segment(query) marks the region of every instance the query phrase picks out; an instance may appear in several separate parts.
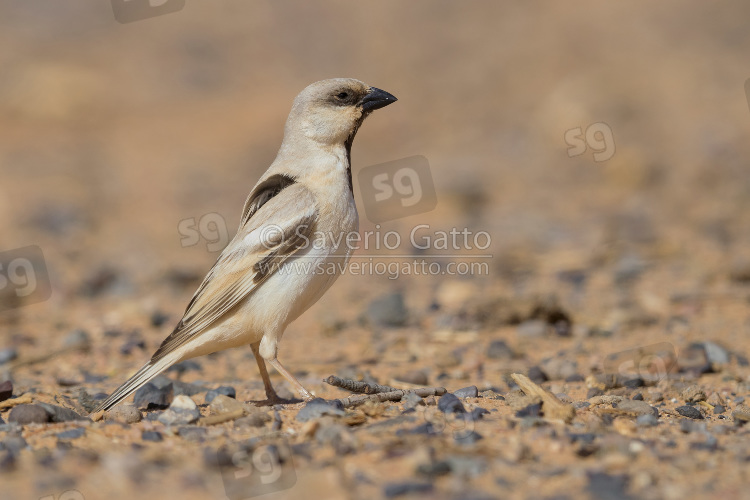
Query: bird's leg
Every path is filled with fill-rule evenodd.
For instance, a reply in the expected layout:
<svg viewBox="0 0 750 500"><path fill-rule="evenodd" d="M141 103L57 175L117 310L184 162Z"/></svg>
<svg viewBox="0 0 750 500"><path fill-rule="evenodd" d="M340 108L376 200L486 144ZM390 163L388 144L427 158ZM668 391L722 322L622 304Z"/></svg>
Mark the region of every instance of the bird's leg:
<svg viewBox="0 0 750 500"><path fill-rule="evenodd" d="M272 366L294 386L300 394L305 401L309 401L313 399L313 397L309 391L303 387L299 381L289 372L284 368L275 356L272 358L267 360Z"/></svg>
<svg viewBox="0 0 750 500"><path fill-rule="evenodd" d="M264 384L267 400L261 403L271 405L277 404L285 402L276 393L271 383L266 367L264 358L260 356L259 349L260 342L250 344L252 351L258 365L259 370Z"/></svg>

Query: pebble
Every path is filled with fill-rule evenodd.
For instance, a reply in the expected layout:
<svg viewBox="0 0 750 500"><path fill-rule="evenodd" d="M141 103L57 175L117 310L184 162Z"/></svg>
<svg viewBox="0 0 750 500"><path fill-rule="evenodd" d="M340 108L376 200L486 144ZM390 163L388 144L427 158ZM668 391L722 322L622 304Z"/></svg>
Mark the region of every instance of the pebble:
<svg viewBox="0 0 750 500"><path fill-rule="evenodd" d="M732 416L735 422L739 425L744 425L750 422L750 407L744 404L740 404L732 413Z"/></svg>
<svg viewBox="0 0 750 500"><path fill-rule="evenodd" d="M211 414L220 414L229 413L240 410L244 410L244 405L240 402L233 398L222 394L217 394L212 399L209 407Z"/></svg>
<svg viewBox="0 0 750 500"><path fill-rule="evenodd" d="M544 360L540 365L540 368L548 380L563 380L576 375L577 373L577 363L573 361L564 358L557 357Z"/></svg>
<svg viewBox="0 0 750 500"><path fill-rule="evenodd" d="M726 410L726 408L722 405L717 405L719 404L715 405L713 409L713 413L717 415L724 414Z"/></svg>
<svg viewBox="0 0 750 500"><path fill-rule="evenodd" d="M487 357L491 359L501 359L505 360L514 358L514 353L504 340L495 340L491 342L487 351Z"/></svg>
<svg viewBox="0 0 750 500"><path fill-rule="evenodd" d="M465 409L459 398L455 395L451 393L445 393L438 401L438 410L444 413L466 413Z"/></svg>
<svg viewBox="0 0 750 500"><path fill-rule="evenodd" d="M164 439L161 433L157 431L143 431L141 435L141 438L143 441L160 442Z"/></svg>
<svg viewBox="0 0 750 500"><path fill-rule="evenodd" d="M515 416L519 418L534 417L540 417L542 413L542 403L535 403L527 406L521 409L515 413Z"/></svg>
<svg viewBox="0 0 750 500"><path fill-rule="evenodd" d="M234 387L228 386L221 386L207 392L205 396L205 403L208 404L212 402L214 398L218 395L222 395L226 396L230 398L236 399L236 391Z"/></svg>
<svg viewBox="0 0 750 500"><path fill-rule="evenodd" d="M51 417L44 408L35 404L23 404L13 407L8 416L8 421L17 423L23 425L34 423L47 423Z"/></svg>
<svg viewBox="0 0 750 500"><path fill-rule="evenodd" d="M250 414L250 415L240 418L234 421L234 428L253 427L263 427L268 422L272 420L272 417L268 414L262 411L258 411L260 412Z"/></svg>
<svg viewBox="0 0 750 500"><path fill-rule="evenodd" d="M470 445L474 444L483 438L483 436L475 431L468 431L464 431L454 432L454 440L457 444L464 445Z"/></svg>
<svg viewBox="0 0 750 500"><path fill-rule="evenodd" d="M478 397L478 388L475 386L470 386L454 391L453 393L456 397L461 398L470 398L468 397L474 398Z"/></svg>
<svg viewBox="0 0 750 500"><path fill-rule="evenodd" d="M344 455L355 452L357 445L356 440L350 431L345 426L338 424L333 424L320 427L315 434L315 438L318 443L323 444L331 445L338 455Z"/></svg>
<svg viewBox="0 0 750 500"><path fill-rule="evenodd" d="M169 320L170 316L165 313L161 311L157 310L152 313L150 317L150 321L152 326L158 328L162 326Z"/></svg>
<svg viewBox="0 0 750 500"><path fill-rule="evenodd" d="M341 416L345 415L343 406L338 400L330 401L320 398L315 398L307 403L297 414L295 418L299 421L304 422L327 415L336 416Z"/></svg>
<svg viewBox="0 0 750 500"><path fill-rule="evenodd" d="M385 485L383 491L385 497L390 499L407 495L432 493L433 489L432 483L424 482L404 481L406 482L390 483Z"/></svg>
<svg viewBox="0 0 750 500"><path fill-rule="evenodd" d="M537 384L541 384L549 380L546 375L540 367L536 366L529 367L527 377Z"/></svg>
<svg viewBox="0 0 750 500"><path fill-rule="evenodd" d="M680 431L684 433L706 433L707 428L705 422L697 422L693 420L681 419L680 424Z"/></svg>
<svg viewBox="0 0 750 500"><path fill-rule="evenodd" d="M8 380L0 383L0 402L4 401L12 397L13 389L12 381Z"/></svg>
<svg viewBox="0 0 750 500"><path fill-rule="evenodd" d="M491 414L486 408L476 407L470 412L466 414L466 420L475 421L482 419L486 415Z"/></svg>
<svg viewBox="0 0 750 500"><path fill-rule="evenodd" d="M407 324L409 317L409 313L405 305L402 293L397 292L382 296L372 301L367 308L367 317L370 322L376 325L388 327L400 327Z"/></svg>
<svg viewBox="0 0 750 500"><path fill-rule="evenodd" d="M636 416L651 414L658 418L658 410L647 403L643 401L623 399L623 400L612 405L620 413L624 413Z"/></svg>
<svg viewBox="0 0 750 500"><path fill-rule="evenodd" d="M107 418L129 424L140 422L142 419L142 414L133 403L125 403L116 406L107 413Z"/></svg>
<svg viewBox="0 0 750 500"><path fill-rule="evenodd" d="M730 354L725 348L714 342L706 341L702 343L702 345L705 351L707 359L713 368L716 369L722 366L730 364Z"/></svg>
<svg viewBox="0 0 750 500"><path fill-rule="evenodd" d="M174 397L174 391L172 383L160 388L150 381L135 392L134 403L138 408L157 409L168 408Z"/></svg>
<svg viewBox="0 0 750 500"><path fill-rule="evenodd" d="M191 426L183 426L178 429L178 435L182 438L188 441L193 441L198 442L203 441L208 431L205 427Z"/></svg>
<svg viewBox="0 0 750 500"><path fill-rule="evenodd" d="M694 385L688 387L682 391L681 396L684 401L688 403L696 403L702 401L706 401L707 397L704 391L699 387Z"/></svg>
<svg viewBox="0 0 750 500"><path fill-rule="evenodd" d="M187 372L191 371L202 372L202 367L200 363L194 360L187 360L176 364L167 369L167 372L176 372L180 376Z"/></svg>
<svg viewBox="0 0 750 500"><path fill-rule="evenodd" d="M12 435L7 437L2 441L0 441L0 450L8 450L15 453L18 453L29 446L24 437Z"/></svg>
<svg viewBox="0 0 750 500"><path fill-rule="evenodd" d="M702 413L696 408L692 406L681 406L676 408L676 411L681 415L688 418L695 419L704 419Z"/></svg>
<svg viewBox="0 0 750 500"><path fill-rule="evenodd" d="M44 403L38 403L48 414L51 422L66 422L80 420L89 420L88 416L83 416L70 409L55 405Z"/></svg>
<svg viewBox="0 0 750 500"><path fill-rule="evenodd" d="M0 364L4 364L14 360L18 358L18 353L16 348L5 348L0 350Z"/></svg>
<svg viewBox="0 0 750 500"><path fill-rule="evenodd" d="M419 405L424 405L423 398L422 398L413 392L407 392L405 396L403 397L401 401L404 405L404 410L409 410L414 408Z"/></svg>
<svg viewBox="0 0 750 500"><path fill-rule="evenodd" d="M629 483L629 477L626 475L612 475L602 472L592 472L587 472L588 480L587 490L593 498L599 499L624 500L631 498L627 491Z"/></svg>
<svg viewBox="0 0 750 500"><path fill-rule="evenodd" d="M91 341L89 334L83 330L78 329L73 331L66 336L63 341L63 348L77 348L84 349L90 347Z"/></svg>
<svg viewBox="0 0 750 500"><path fill-rule="evenodd" d="M523 339L536 339L544 337L549 331L549 326L546 321L540 320L528 320L519 324L516 329L517 336Z"/></svg>
<svg viewBox="0 0 750 500"><path fill-rule="evenodd" d="M72 440L82 437L85 433L85 428L78 428L67 430L57 434L56 437L60 440L65 440L63 441Z"/></svg>
<svg viewBox="0 0 750 500"><path fill-rule="evenodd" d="M194 401L189 397L185 395L177 395L167 410L158 417L158 421L166 425L182 425L191 423L197 421L201 415Z"/></svg>
<svg viewBox="0 0 750 500"><path fill-rule="evenodd" d="M658 425L658 419L655 415L648 413L650 414L645 414L641 415L636 418L636 425L639 427L653 427Z"/></svg>

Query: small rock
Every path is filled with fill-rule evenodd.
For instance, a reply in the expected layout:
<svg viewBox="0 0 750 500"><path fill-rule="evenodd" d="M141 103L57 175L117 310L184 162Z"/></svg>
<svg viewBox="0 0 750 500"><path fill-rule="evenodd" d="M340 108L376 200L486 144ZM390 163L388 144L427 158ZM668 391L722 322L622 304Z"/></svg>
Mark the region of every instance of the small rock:
<svg viewBox="0 0 750 500"><path fill-rule="evenodd" d="M250 415L240 418L234 421L234 428L253 427L264 427L266 423L271 421L272 417L268 413L260 411L259 412L250 414Z"/></svg>
<svg viewBox="0 0 750 500"><path fill-rule="evenodd" d="M12 397L13 388L12 381L8 380L0 383L0 402L4 401Z"/></svg>
<svg viewBox="0 0 750 500"><path fill-rule="evenodd" d="M461 402L455 394L449 393L445 393L438 401L438 410L444 413L467 413Z"/></svg>
<svg viewBox="0 0 750 500"><path fill-rule="evenodd" d="M427 482L423 482L405 481L407 482L392 483L386 484L383 491L386 498L394 498L406 495L423 494L433 492L433 485Z"/></svg>
<svg viewBox="0 0 750 500"><path fill-rule="evenodd" d="M338 400L330 401L320 398L315 398L307 403L296 415L296 420L303 422L321 417L325 415L340 416L344 416L345 412L342 404Z"/></svg>
<svg viewBox="0 0 750 500"><path fill-rule="evenodd" d="M706 424L701 422L697 422L693 420L681 419L680 424L680 430L685 433L705 433L707 429Z"/></svg>
<svg viewBox="0 0 750 500"><path fill-rule="evenodd" d="M16 454L10 451L6 451L6 452L0 455L0 472L9 472L15 470L16 466Z"/></svg>
<svg viewBox="0 0 750 500"><path fill-rule="evenodd" d="M454 391L453 393L456 397L461 398L470 398L468 397L474 398L478 397L478 388L475 386L470 386Z"/></svg>
<svg viewBox="0 0 750 500"><path fill-rule="evenodd" d="M658 410L647 403L642 401L623 399L623 400L612 405L619 413L624 413L629 415L636 416L651 414L658 417Z"/></svg>
<svg viewBox="0 0 750 500"><path fill-rule="evenodd" d="M226 396L230 398L236 399L236 391L234 387L228 386L221 386L216 389L213 389L207 392L205 396L205 403L208 404L212 402L214 398L218 395L222 395Z"/></svg>
<svg viewBox="0 0 750 500"><path fill-rule="evenodd" d="M713 413L717 415L725 413L726 409L723 405L715 405L713 409Z"/></svg>
<svg viewBox="0 0 750 500"><path fill-rule="evenodd" d="M421 404L424 405L423 398L422 398L413 392L407 392L401 401L404 405L404 409L408 410L412 409Z"/></svg>
<svg viewBox="0 0 750 500"><path fill-rule="evenodd" d="M487 409L479 407L475 407L472 411L466 414L466 420L472 421L476 421L482 419L486 415L491 414Z"/></svg>
<svg viewBox="0 0 750 500"><path fill-rule="evenodd" d="M50 420L50 416L44 408L35 404L22 404L14 407L10 412L8 416L8 421L17 423L23 425L34 423L46 423Z"/></svg>
<svg viewBox="0 0 750 500"><path fill-rule="evenodd" d="M202 371L202 367L200 363L194 360L186 360L171 366L166 372L177 372L178 376L190 371L194 371L198 372Z"/></svg>
<svg viewBox="0 0 750 500"><path fill-rule="evenodd" d="M153 312L150 318L151 325L158 328L164 325L169 319L169 315L157 310L158 311Z"/></svg>
<svg viewBox="0 0 750 500"><path fill-rule="evenodd" d="M614 500L626 500L631 498L627 491L629 483L629 477L625 475L612 475L602 472L587 472L589 482L586 488L590 494L591 498Z"/></svg>
<svg viewBox="0 0 750 500"><path fill-rule="evenodd" d="M168 407L173 400L174 396L174 389L171 383L161 388L159 388L150 381L135 392L134 403L138 408L155 409L163 409Z"/></svg>
<svg viewBox="0 0 750 500"><path fill-rule="evenodd" d="M338 424L332 424L330 425L325 425L318 429L315 435L316 441L321 444L327 444L332 446L338 455L345 455L356 451L356 440L350 431L345 426Z"/></svg>
<svg viewBox="0 0 750 500"><path fill-rule="evenodd" d="M712 369L705 349L703 345L699 343L694 343L681 351L677 363L680 371L690 373L696 376L710 372Z"/></svg>
<svg viewBox="0 0 750 500"><path fill-rule="evenodd" d="M539 366L532 366L528 371L528 378L532 380L535 384L541 384L549 380L546 375Z"/></svg>
<svg viewBox="0 0 750 500"><path fill-rule="evenodd" d="M711 393L707 400L708 404L713 405L711 406L723 405L721 406L726 405L725 401L718 392L714 391L716 392Z"/></svg>
<svg viewBox="0 0 750 500"><path fill-rule="evenodd" d="M77 428L73 429L67 430L57 434L56 437L60 440L66 441L69 440L73 440L82 437L85 433L85 428Z"/></svg>
<svg viewBox="0 0 750 500"><path fill-rule="evenodd" d="M141 435L141 438L143 441L160 442L164 439L161 433L157 431L143 431Z"/></svg>
<svg viewBox="0 0 750 500"><path fill-rule="evenodd" d="M696 403L702 401L706 401L707 397L704 391L699 387L694 385L688 387L682 391L681 396L684 401L688 403Z"/></svg>
<svg viewBox="0 0 750 500"><path fill-rule="evenodd" d="M179 427L178 431L178 435L182 438L188 441L201 442L205 437L208 431L205 427L201 427L188 425L189 426L185 426Z"/></svg>
<svg viewBox="0 0 750 500"><path fill-rule="evenodd" d="M658 419L654 414L648 413L650 414L645 414L641 415L636 418L636 425L639 427L653 427L658 425Z"/></svg>
<svg viewBox="0 0 750 500"><path fill-rule="evenodd" d="M550 330L549 326L546 321L540 320L528 320L518 324L516 331L517 336L523 339L536 339L544 337Z"/></svg>
<svg viewBox="0 0 750 500"><path fill-rule="evenodd" d="M709 362L715 371L721 367L729 364L730 360L730 354L725 348L714 342L708 341L702 342L702 344Z"/></svg>
<svg viewBox="0 0 750 500"><path fill-rule="evenodd" d="M125 403L117 406L110 410L107 414L107 418L129 424L140 422L142 419L142 414L133 403Z"/></svg>
<svg viewBox="0 0 750 500"><path fill-rule="evenodd" d="M676 411L681 415L688 418L695 419L704 419L702 413L696 408L692 406L681 406L676 408Z"/></svg>
<svg viewBox="0 0 750 500"><path fill-rule="evenodd" d="M577 363L573 361L563 358L557 357L544 360L539 367L548 380L563 380L575 375L577 371Z"/></svg>
<svg viewBox="0 0 750 500"><path fill-rule="evenodd" d="M240 402L228 396L221 394L216 394L212 399L209 407L211 414L220 414L229 413L240 410L244 410L244 405Z"/></svg>
<svg viewBox="0 0 750 500"><path fill-rule="evenodd" d="M542 403L534 403L523 408L516 412L515 416L519 418L534 417L540 417L542 413Z"/></svg>
<svg viewBox="0 0 750 500"><path fill-rule="evenodd" d="M190 397L183 395L177 395L167 410L158 417L159 422L168 425L180 425L189 424L198 420L201 415L195 403Z"/></svg>
<svg viewBox="0 0 750 500"><path fill-rule="evenodd" d="M505 360L514 358L514 353L511 348L507 345L505 341L501 340L495 340L491 342L487 351L487 357L491 359L501 359Z"/></svg>
<svg viewBox="0 0 750 500"><path fill-rule="evenodd" d="M66 336L63 341L63 347L68 348L87 349L90 345L91 342L89 334L83 330L78 329L73 331Z"/></svg>
<svg viewBox="0 0 750 500"><path fill-rule="evenodd" d="M403 296L400 292L396 292L379 297L370 303L367 308L367 317L370 322L376 325L388 327L400 327L406 325L409 318L409 314L404 302Z"/></svg>
<svg viewBox="0 0 750 500"><path fill-rule="evenodd" d="M18 358L18 353L16 348L5 348L0 350L0 365L7 363L14 360Z"/></svg>
<svg viewBox="0 0 750 500"><path fill-rule="evenodd" d="M80 420L88 420L88 417L80 415L73 410L55 405L44 403L37 403L48 413L51 422L66 422Z"/></svg>
<svg viewBox="0 0 750 500"><path fill-rule="evenodd" d="M737 425L744 425L750 422L750 407L744 404L739 404L736 408L732 413L732 417Z"/></svg>
<svg viewBox="0 0 750 500"><path fill-rule="evenodd" d="M469 431L463 430L464 431L454 432L454 441L461 445L470 445L474 444L483 438L483 436L473 430Z"/></svg>

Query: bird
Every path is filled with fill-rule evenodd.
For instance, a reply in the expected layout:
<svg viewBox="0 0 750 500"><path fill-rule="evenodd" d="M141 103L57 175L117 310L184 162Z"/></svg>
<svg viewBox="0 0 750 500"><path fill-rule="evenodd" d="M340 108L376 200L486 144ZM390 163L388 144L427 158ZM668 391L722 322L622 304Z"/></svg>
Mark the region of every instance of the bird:
<svg viewBox="0 0 750 500"><path fill-rule="evenodd" d="M270 382L266 362L276 369L306 401L313 399L312 395L278 360L279 345L286 327L319 300L343 271L353 250L345 238L315 239L315 244L309 244L316 234L346 235L358 231L359 224L352 183L351 151L354 138L367 115L398 100L392 94L353 78L334 78L311 83L294 100L284 128L282 143L275 159L250 192L244 205L237 233L221 253L188 304L182 318L146 364L102 402L91 414L111 409L163 371L178 362L230 348L249 345L257 362L267 399L257 403L270 405L283 403Z"/></svg>

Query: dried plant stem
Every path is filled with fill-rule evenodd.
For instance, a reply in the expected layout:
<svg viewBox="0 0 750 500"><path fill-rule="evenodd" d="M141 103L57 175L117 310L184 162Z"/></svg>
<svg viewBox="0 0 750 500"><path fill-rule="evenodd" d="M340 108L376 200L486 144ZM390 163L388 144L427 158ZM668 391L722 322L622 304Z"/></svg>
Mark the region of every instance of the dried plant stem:
<svg viewBox="0 0 750 500"><path fill-rule="evenodd" d="M392 387L369 383L361 381L357 381L350 379L343 379L332 375L323 381L330 385L344 389L357 394L371 394L384 393L398 391L399 389Z"/></svg>
<svg viewBox="0 0 750 500"><path fill-rule="evenodd" d="M445 388L439 387L429 387L412 390L396 390L387 392L383 392L375 394L363 394L351 396L343 399L339 399L345 408L349 408L359 406L368 402L400 401L407 393L413 393L421 397L440 396L447 392Z"/></svg>

